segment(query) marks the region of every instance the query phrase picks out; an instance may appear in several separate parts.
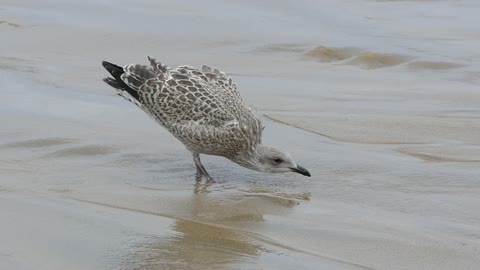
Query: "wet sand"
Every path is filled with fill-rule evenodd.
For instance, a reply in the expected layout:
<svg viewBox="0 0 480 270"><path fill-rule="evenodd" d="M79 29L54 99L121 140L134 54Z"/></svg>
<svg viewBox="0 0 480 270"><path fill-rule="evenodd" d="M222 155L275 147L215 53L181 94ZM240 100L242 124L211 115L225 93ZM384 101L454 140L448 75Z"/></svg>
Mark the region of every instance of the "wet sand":
<svg viewBox="0 0 480 270"><path fill-rule="evenodd" d="M480 149L480 109L478 45L480 41L476 28L480 6L475 2L400 1L249 2L173 2L144 0L136 4L114 1L83 1L5 1L0 7L0 30L4 38L0 44L0 79L2 95L0 102L0 240L0 269L417 269L477 269L480 264ZM212 185L194 183L194 164L185 148L141 111L115 95L100 79L107 75L99 63L104 60L121 63L142 62L150 54L171 66L208 64L232 74L245 100L254 106L265 124L264 142L286 150L312 173L311 179L297 175L267 175L247 170L218 157L203 158L212 175L226 182Z"/></svg>

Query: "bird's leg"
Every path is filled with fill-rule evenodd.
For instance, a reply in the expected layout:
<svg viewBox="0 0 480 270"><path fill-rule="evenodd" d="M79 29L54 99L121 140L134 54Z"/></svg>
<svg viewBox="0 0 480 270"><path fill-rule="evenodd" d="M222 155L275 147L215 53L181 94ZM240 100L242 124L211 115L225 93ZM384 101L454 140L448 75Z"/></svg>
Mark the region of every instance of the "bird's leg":
<svg viewBox="0 0 480 270"><path fill-rule="evenodd" d="M199 165L194 164L196 165L196 181L199 182L201 181L203 174L201 170L198 166Z"/></svg>
<svg viewBox="0 0 480 270"><path fill-rule="evenodd" d="M214 179L210 176L204 167L201 162L198 154L194 154L193 157L193 159L195 163L197 168L196 179L198 181L202 180L201 179L201 177L203 174L206 178L206 182L215 183Z"/></svg>

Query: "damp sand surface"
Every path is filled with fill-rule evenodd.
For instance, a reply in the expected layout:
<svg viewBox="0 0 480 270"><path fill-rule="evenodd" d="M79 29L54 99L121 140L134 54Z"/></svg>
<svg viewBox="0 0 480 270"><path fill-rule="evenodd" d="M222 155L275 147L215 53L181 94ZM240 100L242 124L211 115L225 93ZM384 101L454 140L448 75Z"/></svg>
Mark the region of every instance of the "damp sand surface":
<svg viewBox="0 0 480 270"><path fill-rule="evenodd" d="M480 264L480 109L478 48L480 41L476 28L480 6L476 1L394 1L248 2L188 1L183 3L144 0L137 3L105 1L6 1L1 6L0 80L2 95L0 102L0 238L0 269L433 269L477 269ZM232 74L246 102L253 105L266 126L263 142L283 148L312 173L311 179L294 174L270 175L249 171L219 157L203 157L204 163L214 177L225 182L212 185L194 182L194 164L184 147L134 106L120 98L100 80L107 75L99 63L104 60L120 63L146 63L145 55L151 55L171 66L208 64Z"/></svg>

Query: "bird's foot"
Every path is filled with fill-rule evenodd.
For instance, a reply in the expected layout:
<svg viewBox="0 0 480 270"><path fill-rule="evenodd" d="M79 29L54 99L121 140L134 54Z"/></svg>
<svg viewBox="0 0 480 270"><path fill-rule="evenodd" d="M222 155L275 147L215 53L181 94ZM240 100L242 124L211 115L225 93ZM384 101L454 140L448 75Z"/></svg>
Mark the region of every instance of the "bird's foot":
<svg viewBox="0 0 480 270"><path fill-rule="evenodd" d="M198 171L197 172L195 176L195 181L199 183L201 182L204 175L204 174ZM205 183L208 184L216 183L216 182L213 178L208 175L205 175L206 180Z"/></svg>
<svg viewBox="0 0 480 270"><path fill-rule="evenodd" d="M216 182L212 177L208 176L206 176L206 183L211 184L216 183Z"/></svg>

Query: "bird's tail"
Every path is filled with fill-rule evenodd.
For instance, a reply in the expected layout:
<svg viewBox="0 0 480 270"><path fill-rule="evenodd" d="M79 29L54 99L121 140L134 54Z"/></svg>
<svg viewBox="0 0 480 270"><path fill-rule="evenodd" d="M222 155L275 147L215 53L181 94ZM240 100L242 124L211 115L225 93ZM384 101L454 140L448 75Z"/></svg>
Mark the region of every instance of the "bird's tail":
<svg viewBox="0 0 480 270"><path fill-rule="evenodd" d="M121 77L125 72L123 68L119 66L109 62L103 60L102 64L105 69L111 74L113 78L109 77L103 79L103 81L112 87L118 90L118 94L124 97L135 104L139 102L139 95L137 91L128 85L123 81ZM135 100L131 100L132 97Z"/></svg>

